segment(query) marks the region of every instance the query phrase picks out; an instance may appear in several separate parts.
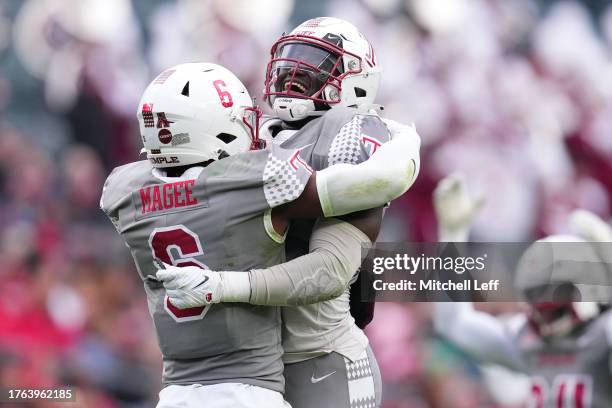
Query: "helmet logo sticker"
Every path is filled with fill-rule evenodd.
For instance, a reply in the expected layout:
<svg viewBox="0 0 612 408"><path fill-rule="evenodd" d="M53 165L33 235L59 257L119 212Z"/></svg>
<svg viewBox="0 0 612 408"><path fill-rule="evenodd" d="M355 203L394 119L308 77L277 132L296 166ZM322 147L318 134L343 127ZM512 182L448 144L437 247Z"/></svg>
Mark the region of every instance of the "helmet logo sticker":
<svg viewBox="0 0 612 408"><path fill-rule="evenodd" d="M153 107L153 103L144 103L142 107L142 114L145 128L149 128L154 127L154 119L152 111Z"/></svg>
<svg viewBox="0 0 612 408"><path fill-rule="evenodd" d="M157 127L158 129L162 128L166 128L170 127L170 124L175 122L167 120L165 113L163 112L158 112L157 115Z"/></svg>
<svg viewBox="0 0 612 408"><path fill-rule="evenodd" d="M159 141L163 144L167 144L171 142L172 138L172 133L167 129L161 129L158 134Z"/></svg>
<svg viewBox="0 0 612 408"><path fill-rule="evenodd" d="M172 141L172 146L175 146L190 143L191 141L188 133L178 133L173 136L172 135L171 143Z"/></svg>

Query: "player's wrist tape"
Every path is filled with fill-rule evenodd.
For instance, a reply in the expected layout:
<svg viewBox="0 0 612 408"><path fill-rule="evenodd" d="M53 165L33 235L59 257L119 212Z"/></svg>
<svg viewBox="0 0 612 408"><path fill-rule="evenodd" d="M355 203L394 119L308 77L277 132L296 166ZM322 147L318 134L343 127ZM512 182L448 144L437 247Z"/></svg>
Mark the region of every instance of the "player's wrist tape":
<svg viewBox="0 0 612 408"><path fill-rule="evenodd" d="M219 272L222 284L221 302L240 302L249 303L251 292L251 288L249 272L222 271L224 272Z"/></svg>

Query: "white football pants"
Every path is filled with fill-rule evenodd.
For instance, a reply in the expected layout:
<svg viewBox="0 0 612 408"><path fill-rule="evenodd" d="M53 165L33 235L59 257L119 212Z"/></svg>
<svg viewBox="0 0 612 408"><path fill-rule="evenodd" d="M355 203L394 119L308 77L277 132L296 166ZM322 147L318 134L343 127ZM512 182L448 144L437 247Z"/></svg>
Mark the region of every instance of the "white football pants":
<svg viewBox="0 0 612 408"><path fill-rule="evenodd" d="M212 385L170 385L161 390L159 394L160 400L155 408L199 408L203 407L210 408L292 408L283 398L282 394L278 392L264 388L246 384L238 383L221 383Z"/></svg>

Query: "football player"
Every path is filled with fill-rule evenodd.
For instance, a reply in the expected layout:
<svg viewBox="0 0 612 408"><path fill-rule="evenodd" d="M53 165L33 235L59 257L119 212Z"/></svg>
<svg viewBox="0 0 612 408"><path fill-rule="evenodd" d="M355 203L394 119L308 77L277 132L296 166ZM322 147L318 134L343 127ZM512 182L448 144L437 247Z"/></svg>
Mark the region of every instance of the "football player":
<svg viewBox="0 0 612 408"><path fill-rule="evenodd" d="M552 236L539 241L529 248L523 256L517 271L516 282L528 301L528 313L503 321L487 313L475 310L471 303L440 303L436 305L435 326L439 333L481 362L505 367L529 376L528 407L609 407L612 400L609 386L612 380L611 357L612 312L608 310L610 285L584 285L584 280L572 273L556 278L548 273L549 268L540 268L552 251L564 248L554 244L560 242L582 242L572 254L554 253L557 270L566 259L573 266L578 258L591 263L589 269L580 272L599 275L593 281L612 281L610 271L606 269L596 245L585 245L584 239L574 236ZM454 238L465 242L471 221L479 205L468 195L464 180L454 177L441 184L436 191L435 200L442 239ZM575 233L593 239L612 241L612 229L594 215L580 210L571 215L570 223ZM568 283L580 288L582 294L589 293L589 302L546 302L542 288L551 283Z"/></svg>
<svg viewBox="0 0 612 408"><path fill-rule="evenodd" d="M259 113L242 83L229 71L215 64L197 63L179 65L163 72L147 87L140 102L138 116L142 139L147 159L115 168L106 181L101 199L101 207L116 227L131 252L144 285L163 358L163 384L158 407L219 407L283 407L283 372L279 308L236 303L186 307L171 301L156 273L158 261L168 265L222 270L264 268L280 263L283 255L282 237L290 220L297 217L332 217L380 206L402 194L413 182L418 166L418 139L406 132L397 134L369 160L356 166L338 165L319 171L311 169L299 155L299 149L285 149L275 144L264 150L259 149L258 124ZM319 234L319 230L313 231L313 252L308 259L345 261L333 266L357 268L358 261L342 253L347 241L352 249L373 234L366 227L347 224L340 228L330 225ZM224 282L225 300L241 302L245 285L250 292L248 277ZM189 286L190 273L178 278L177 290ZM157 273L170 287L172 282L162 272Z"/></svg>
<svg viewBox="0 0 612 408"><path fill-rule="evenodd" d="M266 74L265 97L277 116L264 119L261 129L263 139L272 144L278 144L284 148L301 148L300 155L313 169L319 170L338 163L357 164L366 160L388 140L388 132L380 118L371 111L380 81L381 67L369 42L353 25L340 19L323 17L306 21L273 44ZM356 281L360 255L357 247L351 256L358 262L345 273L338 273L331 264L324 268L308 267L300 261L250 272L251 294L243 300L257 304L282 305L283 341L287 400L296 408L321 407L379 406L381 392L379 371L366 337L356 324L350 312L351 305L361 327L372 319L372 309L369 304L360 302L359 287L350 293L351 284ZM305 254L316 240L312 233L314 221L296 220L292 224L286 239L287 254L289 259ZM215 276L208 284L220 281L214 272L194 269L193 286L198 285L196 294L185 292L168 294L177 296L177 304L186 296L194 300L190 305L202 305L207 292L214 299L228 301L216 292L219 288L199 284L204 277ZM383 210L379 209L359 214L359 219L378 233ZM185 272L174 269L163 276L184 276ZM400 131L402 125L388 120L390 130ZM224 278L225 283L240 276L234 273ZM354 222L356 216L352 215L346 219ZM357 313L354 306L361 308Z"/></svg>

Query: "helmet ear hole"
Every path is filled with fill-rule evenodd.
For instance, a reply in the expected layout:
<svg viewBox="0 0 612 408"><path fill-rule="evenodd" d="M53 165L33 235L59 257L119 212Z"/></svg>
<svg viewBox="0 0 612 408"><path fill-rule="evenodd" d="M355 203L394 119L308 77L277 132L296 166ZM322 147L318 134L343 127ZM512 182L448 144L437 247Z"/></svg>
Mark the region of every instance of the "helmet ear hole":
<svg viewBox="0 0 612 408"><path fill-rule="evenodd" d="M189 86L189 80L184 86L181 92L181 94L187 97L189 97L189 91L190 93Z"/></svg>
<svg viewBox="0 0 612 408"><path fill-rule="evenodd" d="M220 133L215 137L217 138L227 144L238 138L236 136L226 133Z"/></svg>

